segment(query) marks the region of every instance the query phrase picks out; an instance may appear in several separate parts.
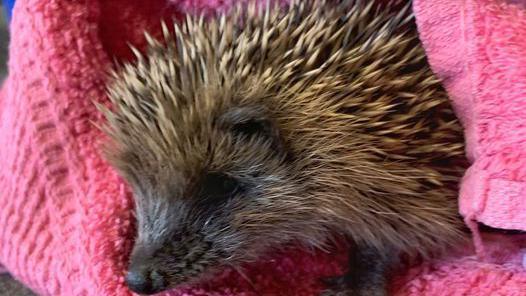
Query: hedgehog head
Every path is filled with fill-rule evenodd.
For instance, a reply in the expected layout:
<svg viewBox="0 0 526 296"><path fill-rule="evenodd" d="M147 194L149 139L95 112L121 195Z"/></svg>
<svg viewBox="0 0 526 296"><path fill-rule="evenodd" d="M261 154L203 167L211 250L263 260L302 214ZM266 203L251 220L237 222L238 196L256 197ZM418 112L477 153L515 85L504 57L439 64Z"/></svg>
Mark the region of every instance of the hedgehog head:
<svg viewBox="0 0 526 296"><path fill-rule="evenodd" d="M153 122L142 122L146 125L150 124L153 130L131 130L136 127L127 125L125 144L113 157L117 166L133 188L136 204L138 234L132 256L129 275L139 280L146 273L150 274L152 291L197 279L203 273L221 265L230 265L253 260L271 245L285 243L306 234L304 230L315 217L309 218L314 212L306 198L306 181L280 133L279 124L266 107L251 98L252 103L248 105L216 92L204 91L198 97L199 102L177 107L178 111L166 114L171 119L152 117ZM305 239L313 242L317 238L309 233ZM134 278L129 278L133 286Z"/></svg>

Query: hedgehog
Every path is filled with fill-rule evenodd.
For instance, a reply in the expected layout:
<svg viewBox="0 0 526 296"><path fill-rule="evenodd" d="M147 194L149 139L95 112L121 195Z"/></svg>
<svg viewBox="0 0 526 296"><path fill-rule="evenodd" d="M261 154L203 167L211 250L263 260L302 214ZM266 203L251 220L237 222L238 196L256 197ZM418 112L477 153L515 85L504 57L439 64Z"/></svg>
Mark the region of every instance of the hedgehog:
<svg viewBox="0 0 526 296"><path fill-rule="evenodd" d="M137 59L115 69L108 90L111 106L101 108L107 122L103 128L109 139L104 151L107 158L130 186L135 202L137 232L125 279L130 290L143 294L154 294L180 285L196 283L228 266L239 266L257 260L270 252L292 244L315 249L325 249L340 238L351 243L347 271L343 275L325 280L324 295L386 295L390 271L400 265L399 254L427 258L459 244L466 236L457 208L458 183L466 166L462 128L439 80L432 72L417 34L410 2L402 1L381 2L357 1L293 1L287 5L246 3L212 16L190 15L172 27L162 23L163 37L156 39L146 34L148 45L145 51L134 50Z"/></svg>

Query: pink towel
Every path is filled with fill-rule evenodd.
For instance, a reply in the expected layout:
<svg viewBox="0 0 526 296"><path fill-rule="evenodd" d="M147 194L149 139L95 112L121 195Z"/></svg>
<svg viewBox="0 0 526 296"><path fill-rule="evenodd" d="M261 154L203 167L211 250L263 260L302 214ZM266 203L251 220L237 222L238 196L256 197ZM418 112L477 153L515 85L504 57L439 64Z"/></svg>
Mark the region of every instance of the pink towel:
<svg viewBox="0 0 526 296"><path fill-rule="evenodd" d="M89 123L102 121L91 102L108 102L104 92L104 73L114 57L125 59L131 57L126 42L142 46L142 30L158 32L160 19L167 16L182 15L186 9L208 10L230 5L233 1L209 0L192 1L174 0L100 0L82 1L60 0L17 0L11 27L13 37L10 50L9 76L0 92L0 261L12 274L39 294L56 296L85 295L130 295L123 282L123 275L132 242L133 222L131 197L124 183L100 156L98 148L104 137ZM391 288L396 295L525 295L526 273L521 266L526 240L523 236L509 237L489 237L485 239L488 262L479 261L470 250L460 254L452 254L438 262L428 262L399 275L393 282ZM321 288L318 277L340 273L345 257L343 248L331 254L291 249L248 267L240 273L230 270L201 286L174 291L173 295L314 295ZM478 7L468 3L449 10L447 1L442 1L442 10L417 3L420 26L428 48L443 34L459 35L458 31L431 34L433 27L425 24L439 23L443 27L460 27L460 9L470 9L476 22L470 25L496 23L490 27L511 35L516 34L498 23L508 23L506 14L514 13L515 30L526 18L523 7L501 6L480 1ZM451 92L469 93L471 102L457 100L459 110L467 110L490 97L488 90L449 82L467 73L481 73L479 60L478 52L472 52L470 68L464 72L460 62L449 64L456 56L441 61L438 56L432 60L437 72L450 75L446 81ZM517 90L524 89L524 78L521 85L518 67L495 66L494 76L476 83L501 81L507 101L518 102ZM518 66L521 49L518 42L502 43L503 51L495 52L493 42L487 54ZM488 158L490 142L470 141L485 149L471 149L472 159ZM465 117L465 122L492 124L492 119L500 123L502 118L477 115L471 122ZM521 180L518 170L512 170L521 159L514 159L505 170L514 181ZM494 139L500 148L508 141L502 136ZM516 140L521 126L517 125L509 136ZM509 112L519 112L520 108L510 104ZM485 27L489 36L501 36ZM514 52L518 59L505 59ZM427 9L432 9L432 16L425 17ZM517 118L512 118L506 124L517 123ZM488 17L500 14L504 17Z"/></svg>
<svg viewBox="0 0 526 296"><path fill-rule="evenodd" d="M465 128L468 156L473 163L464 178L460 196L460 211L467 218L498 228L526 230L526 0L442 0L436 1L416 0L414 6L421 37L434 70L443 80Z"/></svg>

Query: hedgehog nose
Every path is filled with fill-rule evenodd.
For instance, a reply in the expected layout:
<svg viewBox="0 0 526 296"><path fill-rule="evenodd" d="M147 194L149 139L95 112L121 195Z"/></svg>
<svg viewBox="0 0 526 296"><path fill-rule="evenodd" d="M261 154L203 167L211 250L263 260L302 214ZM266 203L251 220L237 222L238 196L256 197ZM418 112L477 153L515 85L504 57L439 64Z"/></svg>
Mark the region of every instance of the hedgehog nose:
<svg viewBox="0 0 526 296"><path fill-rule="evenodd" d="M159 273L155 271L151 271L145 268L134 268L127 272L125 279L126 283L129 288L134 292L140 294L149 295L153 294L158 293L166 289L166 283L163 277Z"/></svg>

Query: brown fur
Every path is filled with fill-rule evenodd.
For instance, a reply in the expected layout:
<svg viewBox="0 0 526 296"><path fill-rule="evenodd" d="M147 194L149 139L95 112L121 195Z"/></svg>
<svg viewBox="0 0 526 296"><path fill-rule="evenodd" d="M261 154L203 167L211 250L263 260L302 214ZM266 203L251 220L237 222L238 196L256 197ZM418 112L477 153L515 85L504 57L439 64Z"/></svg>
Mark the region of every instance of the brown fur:
<svg viewBox="0 0 526 296"><path fill-rule="evenodd" d="M189 17L172 33L165 27L165 42L150 40L147 55L137 53L138 61L117 72L109 91L114 110L104 110L108 120L106 131L113 140L107 147L108 157L133 187L137 203L138 236L131 263L160 273L168 286L194 281L212 265L233 265L256 259L270 248L293 242L324 248L334 234L344 234L359 245L375 248L380 254L390 250L426 255L457 243L462 238L461 223L457 214L457 183L463 171L464 157L462 130L450 106L445 92L427 64L424 52L411 25L412 17L407 8L393 12L386 6L365 5L360 1L347 1L347 9L325 3L301 1L284 10L269 6L264 12L254 5L207 21L202 17ZM211 172L223 174L242 184L244 189L224 199L202 202L203 176ZM247 120L265 124L265 128L247 136L240 136L232 131Z"/></svg>

